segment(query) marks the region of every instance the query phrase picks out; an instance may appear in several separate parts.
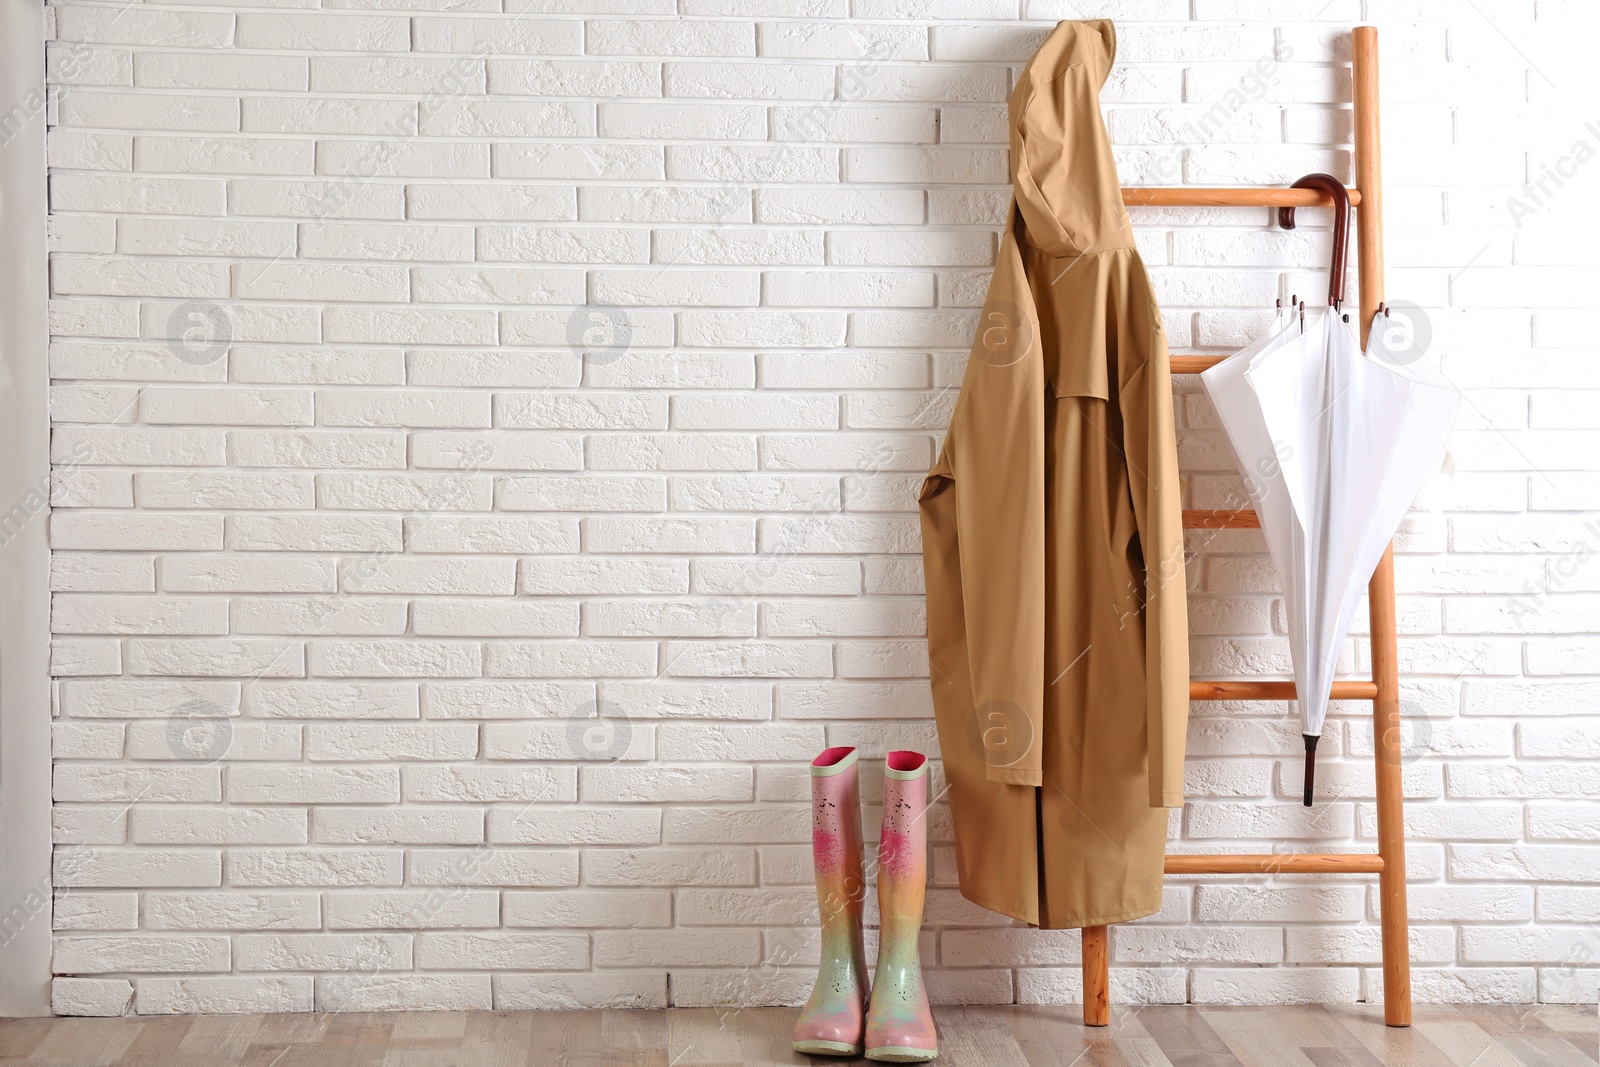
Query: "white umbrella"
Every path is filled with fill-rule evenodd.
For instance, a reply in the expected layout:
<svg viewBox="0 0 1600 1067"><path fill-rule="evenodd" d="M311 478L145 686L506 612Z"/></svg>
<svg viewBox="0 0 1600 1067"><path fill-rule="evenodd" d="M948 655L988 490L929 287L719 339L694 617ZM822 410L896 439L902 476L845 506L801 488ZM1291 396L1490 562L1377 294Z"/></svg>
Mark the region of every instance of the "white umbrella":
<svg viewBox="0 0 1600 1067"><path fill-rule="evenodd" d="M1283 588L1291 655L1306 744L1305 804L1310 806L1315 747L1323 726L1338 656L1363 590L1419 490L1441 462L1460 402L1456 392L1426 358L1407 362L1363 356L1349 319L1338 311L1340 270L1326 310L1292 312L1254 343L1200 376L1231 442Z"/></svg>

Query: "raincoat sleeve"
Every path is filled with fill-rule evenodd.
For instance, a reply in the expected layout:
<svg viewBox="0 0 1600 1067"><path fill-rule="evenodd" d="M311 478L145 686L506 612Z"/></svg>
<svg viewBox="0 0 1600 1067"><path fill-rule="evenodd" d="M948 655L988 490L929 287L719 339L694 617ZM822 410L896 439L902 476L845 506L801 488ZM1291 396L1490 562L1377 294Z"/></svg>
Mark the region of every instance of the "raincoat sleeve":
<svg viewBox="0 0 1600 1067"><path fill-rule="evenodd" d="M1045 530L1044 363L1037 315L1013 232L1008 231L1003 240L943 452L923 486L921 499L953 491L961 565L960 582L975 722L971 736L983 744L988 782L1042 786L1043 689L1045 630Z"/></svg>
<svg viewBox="0 0 1600 1067"><path fill-rule="evenodd" d="M1145 578L1146 701L1150 806L1180 806L1183 802L1184 763L1189 702L1188 627L1180 476L1176 448L1169 354L1158 320L1137 334L1148 337L1148 356L1119 388L1124 422L1124 446Z"/></svg>

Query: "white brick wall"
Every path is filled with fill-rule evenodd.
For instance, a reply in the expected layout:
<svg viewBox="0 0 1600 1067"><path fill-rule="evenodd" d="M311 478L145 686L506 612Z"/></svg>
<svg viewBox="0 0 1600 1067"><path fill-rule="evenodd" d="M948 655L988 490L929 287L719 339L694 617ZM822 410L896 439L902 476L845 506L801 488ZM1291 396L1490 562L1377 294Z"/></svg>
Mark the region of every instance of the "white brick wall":
<svg viewBox="0 0 1600 1067"><path fill-rule="evenodd" d="M1600 26L1584 0L1475 4L1445 0L991 0L958 4L868 0L566 0L558 4L397 0L115 4L69 0L51 11L56 642L57 1009L63 1013L797 1003L815 957L803 762L827 743L936 749L927 690L914 490L946 424L1007 200L1002 112L1014 73L1055 18L1111 15L1122 50L1103 99L1127 183L1271 183L1350 165L1346 25L1368 19L1382 27L1390 296L1427 307L1434 349L1466 397L1452 477L1433 487L1398 542L1415 989L1420 999L1594 1000L1600 983L1600 718L1600 499L1595 127L1583 46ZM1114 932L1118 1000L1222 1002L1379 997L1372 879L1170 879L1163 913ZM1374 820L1366 708L1337 705L1322 744L1321 803L1298 807L1299 733L1286 705L1195 705L1188 803L1172 830L1187 850L1371 849ZM1326 216L1286 235L1257 210L1146 209L1134 216L1176 349L1226 351L1260 330L1273 297L1320 292ZM931 987L942 1002L1068 1001L1078 997L1077 933L1012 929L957 896L947 811L939 809L925 947ZM1191 575L1195 672L1209 676L1288 670L1272 578L1255 532L1197 534ZM1216 506L1238 487L1224 441L1193 380L1177 382L1191 506ZM1353 639L1345 666L1364 671L1369 653Z"/></svg>

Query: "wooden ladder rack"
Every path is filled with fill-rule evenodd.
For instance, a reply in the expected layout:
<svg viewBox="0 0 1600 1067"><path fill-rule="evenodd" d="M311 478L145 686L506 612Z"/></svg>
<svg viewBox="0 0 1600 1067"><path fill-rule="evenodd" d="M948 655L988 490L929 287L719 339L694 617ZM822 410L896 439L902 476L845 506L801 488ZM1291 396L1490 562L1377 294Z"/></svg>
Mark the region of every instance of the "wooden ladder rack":
<svg viewBox="0 0 1600 1067"><path fill-rule="evenodd" d="M1369 583L1372 680L1334 682L1332 699L1373 701L1378 851L1374 854L1168 855L1164 865L1166 874L1220 874L1375 873L1379 876L1385 1017L1389 1026L1409 1026L1411 1015L1402 784L1400 754L1396 610L1391 545ZM1350 203L1357 206L1360 336L1364 348L1373 317L1384 297L1377 28L1361 25L1351 33L1356 187L1349 190ZM1332 198L1316 188L1123 188L1124 204L1151 206L1331 206ZM1102 925L1082 929L1084 1024L1101 1027L1109 1023L1108 927ZM1293 681L1191 681L1190 700L1294 699ZM1251 528L1259 525L1253 511L1185 511L1185 527L1203 529ZM1171 359L1172 373L1198 373L1226 357L1178 356Z"/></svg>

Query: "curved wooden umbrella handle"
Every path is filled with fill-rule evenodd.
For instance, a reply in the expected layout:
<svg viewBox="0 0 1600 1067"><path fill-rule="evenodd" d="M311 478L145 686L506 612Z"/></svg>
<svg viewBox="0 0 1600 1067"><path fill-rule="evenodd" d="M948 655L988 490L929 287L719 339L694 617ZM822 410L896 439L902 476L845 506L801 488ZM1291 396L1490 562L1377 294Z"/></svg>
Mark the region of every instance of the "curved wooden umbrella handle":
<svg viewBox="0 0 1600 1067"><path fill-rule="evenodd" d="M1346 252L1349 228L1349 195L1343 182L1329 174L1319 172L1306 175L1293 183L1291 188L1318 188L1329 194L1334 202L1334 231L1329 283L1329 304L1336 308L1342 305L1344 293ZM1278 214L1280 227L1288 231L1295 228L1295 207L1279 207Z"/></svg>

